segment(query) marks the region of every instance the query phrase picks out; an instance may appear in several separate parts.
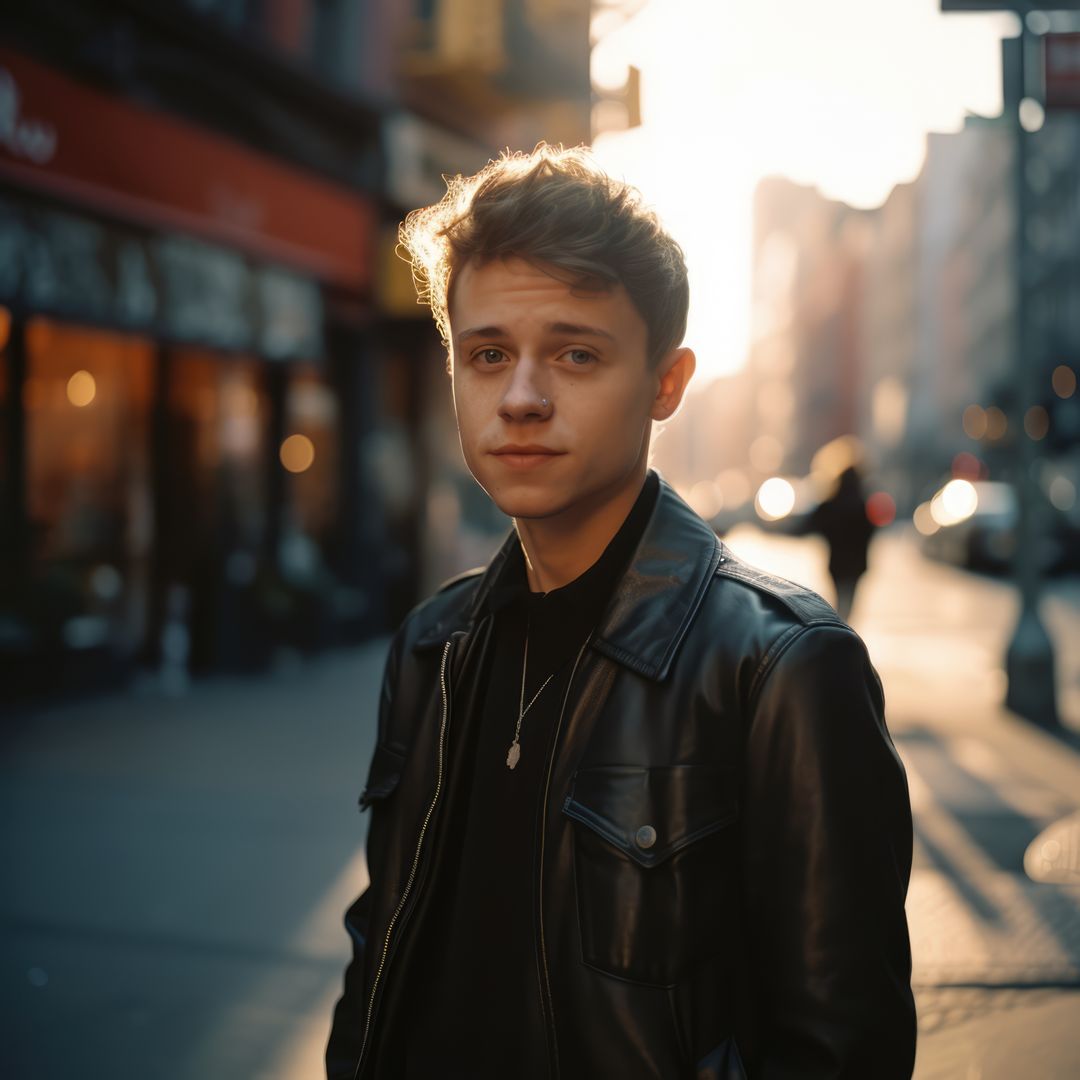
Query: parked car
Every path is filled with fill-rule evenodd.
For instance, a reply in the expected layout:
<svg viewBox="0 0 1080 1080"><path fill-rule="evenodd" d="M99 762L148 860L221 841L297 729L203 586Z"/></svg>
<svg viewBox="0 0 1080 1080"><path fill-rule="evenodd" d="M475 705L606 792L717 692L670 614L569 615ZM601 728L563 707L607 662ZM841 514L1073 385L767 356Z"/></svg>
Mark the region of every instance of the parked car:
<svg viewBox="0 0 1080 1080"><path fill-rule="evenodd" d="M1018 540L1019 506L1014 487L1009 482L975 481L969 485L974 490L975 502L973 510L956 520L945 519L944 524L935 517L936 531L922 535L922 549L930 556L961 567L993 574L1007 573L1011 570ZM1069 527L1063 515L1046 505L1040 534L1036 539L1036 557L1043 573L1061 573L1075 569L1076 559ZM946 490L944 485L934 496L938 497Z"/></svg>

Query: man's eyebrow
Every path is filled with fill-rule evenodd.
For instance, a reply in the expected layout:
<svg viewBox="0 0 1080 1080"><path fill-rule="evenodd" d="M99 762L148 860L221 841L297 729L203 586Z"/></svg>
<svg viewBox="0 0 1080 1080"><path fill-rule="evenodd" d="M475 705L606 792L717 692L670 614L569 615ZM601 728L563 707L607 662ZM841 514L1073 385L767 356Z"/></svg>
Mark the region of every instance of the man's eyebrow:
<svg viewBox="0 0 1080 1080"><path fill-rule="evenodd" d="M615 341L614 335L603 329L586 325L560 322L548 324L545 329L550 333L565 334L576 336L591 336L604 338L611 341Z"/></svg>
<svg viewBox="0 0 1080 1080"><path fill-rule="evenodd" d="M612 341L616 340L613 334L603 329L587 325L563 322L547 323L544 328L545 332L552 334L599 337ZM486 325L466 329L457 335L457 341L462 342L468 339L480 337L496 339L509 337L510 333L506 328L496 325Z"/></svg>
<svg viewBox="0 0 1080 1080"><path fill-rule="evenodd" d="M470 338L480 337L495 338L505 338L509 336L508 331L503 327L495 325L489 325L470 328L461 332L457 337L457 341L463 341Z"/></svg>

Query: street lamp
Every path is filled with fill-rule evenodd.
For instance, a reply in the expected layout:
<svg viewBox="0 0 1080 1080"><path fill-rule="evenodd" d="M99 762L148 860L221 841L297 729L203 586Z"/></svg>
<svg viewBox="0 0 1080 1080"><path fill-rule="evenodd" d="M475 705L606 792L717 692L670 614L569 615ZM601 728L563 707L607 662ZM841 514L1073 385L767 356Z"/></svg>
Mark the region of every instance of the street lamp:
<svg viewBox="0 0 1080 1080"><path fill-rule="evenodd" d="M1037 4L1022 0L941 0L941 11L1011 11L1020 18L1020 37L1003 42L1004 111L1011 121L1014 137L1014 164L1015 219L1014 260L1015 270L1014 363L1016 455L1015 462L1019 517L1014 569L1021 600L1020 615L1006 655L1007 707L1027 719L1049 729L1058 729L1053 644L1038 612L1040 581L1038 521L1042 511L1042 499L1033 475L1038 458L1036 441L1025 432L1023 420L1028 405L1040 399L1042 391L1040 366L1032 361L1033 354L1028 291L1033 274L1025 238L1028 217L1027 136L1031 98L1026 94L1025 61L1031 37L1027 17L1032 11L1059 10L1080 10L1080 0L1054 0Z"/></svg>

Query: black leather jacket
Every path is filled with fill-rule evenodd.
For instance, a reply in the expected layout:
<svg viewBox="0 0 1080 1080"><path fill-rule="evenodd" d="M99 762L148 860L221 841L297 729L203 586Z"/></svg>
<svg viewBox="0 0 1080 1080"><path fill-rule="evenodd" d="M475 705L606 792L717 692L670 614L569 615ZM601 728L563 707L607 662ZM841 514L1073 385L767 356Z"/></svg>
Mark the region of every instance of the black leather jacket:
<svg viewBox="0 0 1080 1080"><path fill-rule="evenodd" d="M906 776L885 727L881 686L862 642L814 592L753 570L734 557L663 482L653 516L605 617L577 661L551 746L537 829L536 900L532 917L551 1076L565 1078L744 1078L909 1078L914 1062L915 1020L904 904L913 848ZM491 618L476 618L478 603L515 536L486 570L457 579L411 613L393 641L382 692L377 743L361 805L373 810L367 852L372 884L345 916L354 949L326 1054L329 1078L389 1077L372 1066L381 1031L408 1018L409 1000L395 976L416 936L434 853L430 839L446 786L447 748L459 709L475 708L474 666L487 644Z"/></svg>

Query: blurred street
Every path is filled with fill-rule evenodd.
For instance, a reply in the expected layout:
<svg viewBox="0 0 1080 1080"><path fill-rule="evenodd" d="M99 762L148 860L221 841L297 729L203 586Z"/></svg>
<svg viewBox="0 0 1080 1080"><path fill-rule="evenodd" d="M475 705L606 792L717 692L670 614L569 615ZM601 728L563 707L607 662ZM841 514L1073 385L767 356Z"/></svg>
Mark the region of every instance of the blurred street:
<svg viewBox="0 0 1080 1080"><path fill-rule="evenodd" d="M366 879L360 850L366 823L354 810L371 745L384 643L281 665L272 676L197 680L184 698L167 697L150 687L78 704L36 706L6 720L0 779L0 855L7 874L0 915L5 962L0 1003L6 1018L0 1073L15 1080L47 1080L76 1073L87 1080L310 1080L321 1075L321 1053L347 950L340 915ZM1032 882L1024 872L1024 851L1045 826L1080 810L1080 753L1004 713L1001 664L1017 608L1010 586L922 559L909 533L890 531L876 539L852 616L885 682L891 730L908 770L918 838L909 904L920 1020L918 1080L1075 1077L1080 1074L1080 887ZM1074 734L1080 730L1080 583L1053 581L1045 599L1045 618L1056 640L1060 707ZM740 528L726 539L741 556L828 594L823 545Z"/></svg>

